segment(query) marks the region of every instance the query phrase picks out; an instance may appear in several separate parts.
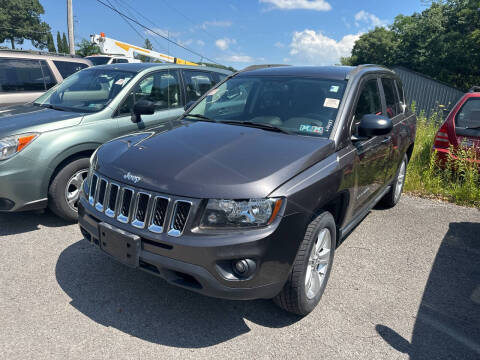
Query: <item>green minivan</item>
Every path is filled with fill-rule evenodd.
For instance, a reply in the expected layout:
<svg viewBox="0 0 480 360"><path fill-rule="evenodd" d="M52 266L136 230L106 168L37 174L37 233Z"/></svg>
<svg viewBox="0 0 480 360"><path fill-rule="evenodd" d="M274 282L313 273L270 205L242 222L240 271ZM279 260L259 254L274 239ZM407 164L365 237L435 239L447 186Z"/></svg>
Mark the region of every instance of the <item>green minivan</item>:
<svg viewBox="0 0 480 360"><path fill-rule="evenodd" d="M128 63L92 67L75 73L31 103L10 107L0 108L0 212L10 212L42 209L48 206L57 215L69 221L77 220L77 204L82 182L87 176L90 157L97 147L112 139L132 132L148 130L162 123L179 117L184 111L185 104L195 101L213 86L228 76L230 72L215 68L170 64Z"/></svg>

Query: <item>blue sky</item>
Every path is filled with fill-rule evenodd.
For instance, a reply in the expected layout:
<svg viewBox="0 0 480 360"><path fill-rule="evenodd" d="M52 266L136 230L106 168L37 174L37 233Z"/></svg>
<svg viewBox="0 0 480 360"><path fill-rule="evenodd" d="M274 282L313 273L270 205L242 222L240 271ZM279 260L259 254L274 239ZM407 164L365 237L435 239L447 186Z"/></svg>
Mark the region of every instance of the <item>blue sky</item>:
<svg viewBox="0 0 480 360"><path fill-rule="evenodd" d="M425 7L420 0L386 1L370 0L359 1L351 0L185 0L110 0L112 5L146 25L219 63L240 68L255 63L282 63L310 65L325 65L337 63L340 56L349 55L355 39L362 33L375 26L390 24L397 14L409 15L416 11L422 11ZM94 0L73 0L75 19L75 34L76 42L94 33L104 32L107 36L136 45L142 45L146 36L151 40L155 50L193 61L200 61L199 56L191 54L136 26L138 34L128 26L121 17ZM44 19L49 23L56 37L56 31L66 32L66 0L40 0L45 9Z"/></svg>

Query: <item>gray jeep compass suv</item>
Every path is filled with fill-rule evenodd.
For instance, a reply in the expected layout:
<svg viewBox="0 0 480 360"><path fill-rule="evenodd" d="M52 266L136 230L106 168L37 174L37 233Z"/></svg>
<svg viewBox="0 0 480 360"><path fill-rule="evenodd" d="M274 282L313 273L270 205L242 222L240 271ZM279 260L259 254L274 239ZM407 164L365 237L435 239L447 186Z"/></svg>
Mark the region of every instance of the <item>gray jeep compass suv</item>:
<svg viewBox="0 0 480 360"><path fill-rule="evenodd" d="M416 128L416 116L407 109L401 82L394 72L379 66L355 67L272 67L243 71L231 76L200 99L179 119L165 123L153 130L135 133L104 144L91 158L89 176L84 183L79 205L79 223L83 236L113 258L162 277L171 283L211 296L232 299L273 298L278 305L291 312L303 315L313 310L323 293L329 277L337 245L367 214L381 200L385 206L394 206L400 199L409 158L412 154Z"/></svg>

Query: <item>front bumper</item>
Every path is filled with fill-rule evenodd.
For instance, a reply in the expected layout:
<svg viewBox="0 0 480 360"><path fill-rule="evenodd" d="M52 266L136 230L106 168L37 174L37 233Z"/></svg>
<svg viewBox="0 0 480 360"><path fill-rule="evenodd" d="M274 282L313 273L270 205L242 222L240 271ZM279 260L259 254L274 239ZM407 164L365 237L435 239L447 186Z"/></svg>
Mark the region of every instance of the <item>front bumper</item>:
<svg viewBox="0 0 480 360"><path fill-rule="evenodd" d="M279 218L268 228L226 234L211 235L187 234L177 238L165 236L159 237L147 234L115 221L94 210L82 195L79 205L79 224L84 238L99 247L99 226L102 222L141 237L141 244L138 268L163 278L170 283L209 296L228 299L246 300L264 298L272 298L280 292L286 281L305 230L303 217L297 214ZM232 260L253 259L256 264L256 271L244 280L230 276L229 271L233 273Z"/></svg>
<svg viewBox="0 0 480 360"><path fill-rule="evenodd" d="M47 187L43 181L46 168L35 162L19 154L10 159L0 162L0 212L8 212L34 210L45 208L47 205Z"/></svg>

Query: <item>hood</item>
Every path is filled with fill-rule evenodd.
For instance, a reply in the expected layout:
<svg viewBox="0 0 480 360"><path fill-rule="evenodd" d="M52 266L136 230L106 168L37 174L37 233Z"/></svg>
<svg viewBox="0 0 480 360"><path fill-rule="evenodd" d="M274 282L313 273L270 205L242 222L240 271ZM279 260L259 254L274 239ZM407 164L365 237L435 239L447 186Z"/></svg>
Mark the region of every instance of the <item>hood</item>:
<svg viewBox="0 0 480 360"><path fill-rule="evenodd" d="M150 133L140 133L118 139L105 144L99 149L97 167L98 172L119 182L161 193L194 198L227 198L238 199L266 197L279 186L294 176L331 154L334 150L334 142L327 139L313 137L289 135L249 127L205 122L178 122L175 126L165 125Z"/></svg>
<svg viewBox="0 0 480 360"><path fill-rule="evenodd" d="M36 106L31 103L27 104L0 108L0 136L13 134L30 131L37 131L41 132L77 125L85 114L76 112L62 111Z"/></svg>

